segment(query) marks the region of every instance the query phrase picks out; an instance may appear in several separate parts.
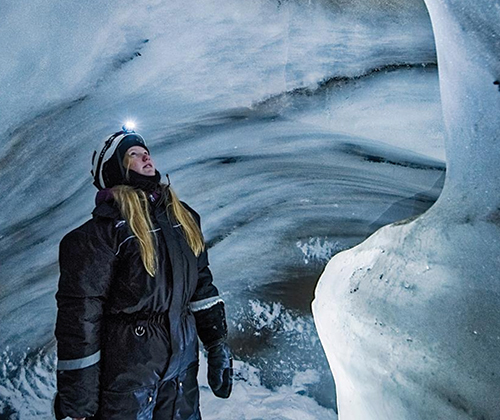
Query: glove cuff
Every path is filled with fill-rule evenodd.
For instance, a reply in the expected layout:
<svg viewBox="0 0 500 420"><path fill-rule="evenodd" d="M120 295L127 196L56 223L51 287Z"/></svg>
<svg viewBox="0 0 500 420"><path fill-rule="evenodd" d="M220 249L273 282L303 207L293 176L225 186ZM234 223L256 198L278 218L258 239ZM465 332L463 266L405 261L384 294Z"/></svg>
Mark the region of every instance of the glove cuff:
<svg viewBox="0 0 500 420"><path fill-rule="evenodd" d="M224 301L220 301L207 309L203 309L198 311L193 311L196 321L198 335L206 349L211 348L225 341L227 337L227 328L224 304Z"/></svg>

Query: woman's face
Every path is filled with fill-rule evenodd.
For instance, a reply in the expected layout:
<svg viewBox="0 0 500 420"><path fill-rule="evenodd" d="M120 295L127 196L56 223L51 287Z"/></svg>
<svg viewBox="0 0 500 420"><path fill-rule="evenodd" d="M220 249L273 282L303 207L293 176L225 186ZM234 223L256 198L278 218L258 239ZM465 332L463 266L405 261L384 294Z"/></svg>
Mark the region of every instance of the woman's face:
<svg viewBox="0 0 500 420"><path fill-rule="evenodd" d="M147 150L140 146L132 146L126 151L126 155L124 159L124 163L125 167L138 173L142 175L149 176L155 175L155 167L153 162Z"/></svg>

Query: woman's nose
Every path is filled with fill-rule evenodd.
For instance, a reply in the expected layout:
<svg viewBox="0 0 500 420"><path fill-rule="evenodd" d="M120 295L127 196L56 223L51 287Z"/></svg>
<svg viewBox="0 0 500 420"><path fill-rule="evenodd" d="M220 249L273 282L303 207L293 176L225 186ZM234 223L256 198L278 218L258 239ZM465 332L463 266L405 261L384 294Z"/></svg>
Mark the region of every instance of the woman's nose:
<svg viewBox="0 0 500 420"><path fill-rule="evenodd" d="M150 158L149 154L145 154L147 153L143 154L143 161L147 161L151 159Z"/></svg>

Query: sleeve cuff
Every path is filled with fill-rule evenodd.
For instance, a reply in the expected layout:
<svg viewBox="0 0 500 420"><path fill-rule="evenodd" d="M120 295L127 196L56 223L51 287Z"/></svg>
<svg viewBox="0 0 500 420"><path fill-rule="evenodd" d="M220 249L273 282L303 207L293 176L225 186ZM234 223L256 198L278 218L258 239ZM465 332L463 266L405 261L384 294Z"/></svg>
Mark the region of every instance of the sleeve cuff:
<svg viewBox="0 0 500 420"><path fill-rule="evenodd" d="M193 302L192 301L189 305L192 312L196 312L204 310L209 309L219 303L224 303L223 299L219 296L215 296L213 297L212 297Z"/></svg>

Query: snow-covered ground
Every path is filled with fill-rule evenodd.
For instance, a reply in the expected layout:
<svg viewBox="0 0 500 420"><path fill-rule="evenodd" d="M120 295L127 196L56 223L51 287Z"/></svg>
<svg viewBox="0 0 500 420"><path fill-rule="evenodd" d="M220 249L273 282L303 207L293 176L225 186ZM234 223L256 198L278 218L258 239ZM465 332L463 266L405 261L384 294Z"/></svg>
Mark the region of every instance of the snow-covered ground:
<svg viewBox="0 0 500 420"><path fill-rule="evenodd" d="M294 376L292 383L271 390L262 385L259 371L247 363L236 361L234 365L235 378L231 398L224 401L213 396L206 379L206 358L200 353L200 372L199 377L201 408L205 420L229 419L234 420L301 420L336 419L337 415L333 410L321 406L313 399L305 395L307 385L320 381L316 371L297 372ZM6 362L2 368L10 373L10 379L0 384L0 407L2 420L12 418L23 420L51 418L51 408L49 402L53 397L55 386L55 353L41 350L24 356L22 363L12 363L8 351L2 355Z"/></svg>
<svg viewBox="0 0 500 420"><path fill-rule="evenodd" d="M202 387L202 407L205 418L226 412L222 418L255 419L335 418L335 390L329 367L317 335L310 309L315 283L331 255L357 244L383 225L424 212L438 198L444 180L444 139L434 44L430 22L422 2L397 0L344 1L197 1L95 2L91 8L79 3L53 3L37 0L29 3L5 2L0 5L1 54L8 58L0 68L2 99L0 106L0 280L0 351L1 417L29 419L47 412L54 389L53 372L54 348L52 343L57 279L57 246L63 234L89 218L95 192L89 174L92 149L103 137L117 130L126 117L134 117L162 173L168 172L177 193L201 214L213 273L227 303L231 343L241 374L230 401L217 401Z"/></svg>

